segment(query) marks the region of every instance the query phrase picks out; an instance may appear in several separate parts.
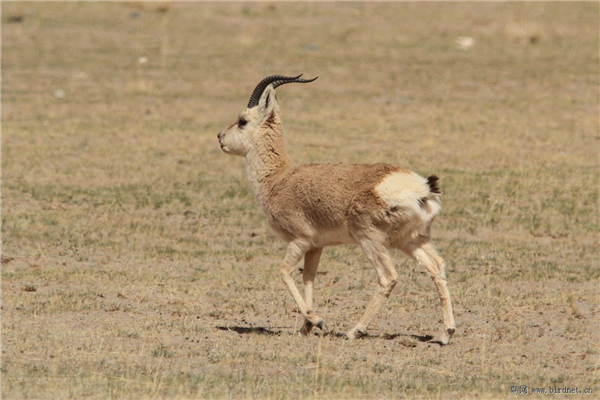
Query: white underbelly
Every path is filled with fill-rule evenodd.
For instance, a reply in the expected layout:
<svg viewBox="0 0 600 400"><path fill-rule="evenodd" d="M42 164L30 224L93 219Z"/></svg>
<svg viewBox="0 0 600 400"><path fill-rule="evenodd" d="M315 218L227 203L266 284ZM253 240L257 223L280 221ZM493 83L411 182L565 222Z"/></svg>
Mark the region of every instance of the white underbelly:
<svg viewBox="0 0 600 400"><path fill-rule="evenodd" d="M320 232L316 234L312 239L313 244L317 247L322 247L331 245L346 244L353 244L357 243L355 239L350 235L347 228L344 227L339 229L328 231Z"/></svg>

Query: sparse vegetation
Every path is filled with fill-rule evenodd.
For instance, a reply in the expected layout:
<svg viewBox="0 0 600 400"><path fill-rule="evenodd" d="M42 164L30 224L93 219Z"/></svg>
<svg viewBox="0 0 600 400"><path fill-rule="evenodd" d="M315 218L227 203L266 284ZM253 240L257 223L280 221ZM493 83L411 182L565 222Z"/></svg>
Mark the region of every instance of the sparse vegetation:
<svg viewBox="0 0 600 400"><path fill-rule="evenodd" d="M2 2L2 398L300 398L509 397L511 385L580 387L600 392L598 369L599 189L599 3L193 3L75 2L53 3ZM400 254L394 255L400 281L366 337L351 343L339 338L363 312L376 278L357 247L326 248L316 283L316 307L328 324L325 336L297 337L302 319L276 272L286 246L270 230L248 187L243 161L222 155L215 135L241 111L254 84L270 73L301 74L319 75L318 83L279 92L291 159L298 161L388 162L442 177L443 211L434 225L436 244L446 262L458 330L449 347L427 342L441 318L434 286L424 271ZM469 36L471 47L457 48L456 38Z"/></svg>

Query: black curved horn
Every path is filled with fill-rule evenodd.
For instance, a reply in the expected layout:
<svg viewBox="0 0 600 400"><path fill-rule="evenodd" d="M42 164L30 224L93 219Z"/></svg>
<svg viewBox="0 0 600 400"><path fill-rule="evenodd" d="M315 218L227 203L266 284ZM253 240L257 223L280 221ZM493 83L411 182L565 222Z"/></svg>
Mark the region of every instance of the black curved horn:
<svg viewBox="0 0 600 400"><path fill-rule="evenodd" d="M298 77L293 80L279 80L273 83L273 87L274 89L284 84L291 83L309 83L314 81L319 78L317 77L308 80L304 79L297 79L300 77Z"/></svg>
<svg viewBox="0 0 600 400"><path fill-rule="evenodd" d="M298 79L303 75L301 74L295 77L289 77L278 75L273 75L263 79L255 88L251 96L248 104L248 108L251 108L257 106L262 95L262 94L269 84L273 84L273 88L289 83L308 83L312 82L318 78L318 77L308 80L302 79Z"/></svg>

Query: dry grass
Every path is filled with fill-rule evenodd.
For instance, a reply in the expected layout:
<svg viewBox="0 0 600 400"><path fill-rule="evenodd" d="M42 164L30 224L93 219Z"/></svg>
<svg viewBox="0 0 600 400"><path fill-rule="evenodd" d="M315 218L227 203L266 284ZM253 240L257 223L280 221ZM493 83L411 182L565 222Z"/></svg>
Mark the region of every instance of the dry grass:
<svg viewBox="0 0 600 400"><path fill-rule="evenodd" d="M599 117L599 3L350 3L2 3L2 398L369 398L509 396L512 385L592 388L600 393L598 370L599 186ZM320 75L315 84L284 87L279 94L291 157L297 161L391 162L443 177L444 209L434 228L439 249L447 261L459 332L447 348L418 340L439 330L441 314L433 285L420 268L399 254L396 260L401 282L366 339L348 343L333 333L347 330L363 311L374 285L374 274L356 247L327 248L316 287L317 309L326 319L329 335L304 338L293 334L302 321L276 272L285 246L269 230L247 184L242 160L221 154L215 135L242 110L255 83L269 73ZM473 36L475 45L463 51L455 45L457 36Z"/></svg>

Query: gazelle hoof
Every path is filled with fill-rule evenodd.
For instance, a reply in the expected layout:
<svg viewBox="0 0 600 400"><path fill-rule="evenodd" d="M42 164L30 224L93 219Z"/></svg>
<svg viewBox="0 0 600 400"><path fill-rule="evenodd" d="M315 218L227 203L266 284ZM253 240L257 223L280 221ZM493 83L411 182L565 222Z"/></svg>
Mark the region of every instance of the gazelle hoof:
<svg viewBox="0 0 600 400"><path fill-rule="evenodd" d="M322 318L317 315L311 310L309 310L305 316L305 328L309 323L311 326L311 328L316 326L323 330L323 325L324 323Z"/></svg>
<svg viewBox="0 0 600 400"><path fill-rule="evenodd" d="M301 329L300 328L300 333L304 336L305 336L309 335L313 327L312 323L308 322L310 321L305 321L305 322Z"/></svg>
<svg viewBox="0 0 600 400"><path fill-rule="evenodd" d="M354 330L350 330L345 336L346 340L354 340L363 337L367 335L366 331Z"/></svg>
<svg viewBox="0 0 600 400"><path fill-rule="evenodd" d="M303 326L300 330L300 333L305 336L309 335L313 328L314 327L316 326L323 330L323 319L319 318L317 322L317 324L313 324L310 320L305 320Z"/></svg>
<svg viewBox="0 0 600 400"><path fill-rule="evenodd" d="M317 322L316 326L322 330L325 328L323 328L324 326L324 322L322 318L319 318L318 322Z"/></svg>
<svg viewBox="0 0 600 400"><path fill-rule="evenodd" d="M448 328L441 334L440 338L440 342L442 345L446 345L450 343L448 342L455 332L455 328Z"/></svg>

